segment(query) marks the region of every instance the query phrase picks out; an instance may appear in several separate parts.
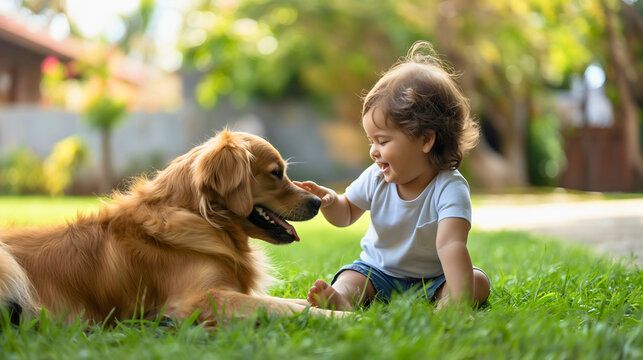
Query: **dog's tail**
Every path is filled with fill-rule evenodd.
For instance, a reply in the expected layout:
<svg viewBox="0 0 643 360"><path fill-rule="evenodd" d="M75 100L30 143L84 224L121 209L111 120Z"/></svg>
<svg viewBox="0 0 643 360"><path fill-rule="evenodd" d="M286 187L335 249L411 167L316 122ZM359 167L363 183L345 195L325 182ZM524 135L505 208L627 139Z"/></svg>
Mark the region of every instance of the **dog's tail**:
<svg viewBox="0 0 643 360"><path fill-rule="evenodd" d="M4 244L0 241L0 308L7 308L13 324L18 324L21 314L26 314L35 315L36 311L36 306L32 292L32 287L28 277L24 270L10 253Z"/></svg>

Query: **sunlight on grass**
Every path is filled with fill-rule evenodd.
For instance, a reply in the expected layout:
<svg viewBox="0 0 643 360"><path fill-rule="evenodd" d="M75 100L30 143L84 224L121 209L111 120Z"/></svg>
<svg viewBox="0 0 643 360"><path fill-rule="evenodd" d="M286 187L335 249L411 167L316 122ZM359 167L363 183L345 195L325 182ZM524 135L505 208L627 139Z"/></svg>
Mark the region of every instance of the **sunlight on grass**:
<svg viewBox="0 0 643 360"><path fill-rule="evenodd" d="M0 326L0 358L152 358L167 359L218 358L250 358L273 359L292 358L373 359L442 358L466 359L475 358L540 358L639 359L643 357L643 275L640 269L595 256L583 249L520 232L474 232L470 236L469 246L473 262L488 273L493 283L489 306L481 310L451 308L436 314L432 305L418 299L412 294L396 295L389 306L377 303L347 319L315 319L306 314L279 318L260 312L250 319L232 321L211 334L189 323L167 328L154 321L129 320L109 328L78 321L70 325L60 325L43 316L38 324L24 321L17 330L3 322ZM360 254L359 241L368 224L366 216L352 227L339 229L328 225L320 216L309 222L294 223L303 241L285 246L275 246L259 241L274 263L277 275L282 281L272 288L271 295L302 298L317 277L329 280L339 267L354 260ZM91 198L0 198L0 215L4 224L20 225L53 223L63 221L80 209L87 211L97 208L98 200Z"/></svg>
<svg viewBox="0 0 643 360"><path fill-rule="evenodd" d="M32 225L47 225L59 223L73 219L77 213L88 213L97 209L100 202L98 198L90 197L0 197L0 227L18 227Z"/></svg>

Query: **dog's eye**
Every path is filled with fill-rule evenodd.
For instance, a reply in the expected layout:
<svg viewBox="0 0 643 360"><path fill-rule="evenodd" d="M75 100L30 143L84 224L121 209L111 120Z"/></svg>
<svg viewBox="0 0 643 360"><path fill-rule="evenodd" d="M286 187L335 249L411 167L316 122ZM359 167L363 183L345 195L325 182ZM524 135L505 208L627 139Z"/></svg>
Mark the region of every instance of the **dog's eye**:
<svg viewBox="0 0 643 360"><path fill-rule="evenodd" d="M283 177L283 170L281 169L276 169L271 172L271 176L272 175L278 179L280 179L280 181Z"/></svg>

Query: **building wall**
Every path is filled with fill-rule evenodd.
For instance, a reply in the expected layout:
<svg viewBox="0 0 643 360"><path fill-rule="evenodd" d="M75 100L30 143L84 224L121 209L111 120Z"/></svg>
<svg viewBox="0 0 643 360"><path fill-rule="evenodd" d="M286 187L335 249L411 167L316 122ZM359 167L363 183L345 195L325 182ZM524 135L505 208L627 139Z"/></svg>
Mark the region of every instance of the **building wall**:
<svg viewBox="0 0 643 360"><path fill-rule="evenodd" d="M77 114L65 111L52 109L43 109L33 106L21 106L0 108L0 157L4 157L19 148L28 148L42 158L46 157L52 150L55 144L68 136L77 135L85 142L89 150L89 161L83 168L78 179L78 191L87 193L96 192L96 180L99 175L100 143L100 133L85 124ZM112 153L115 172L120 176L132 175L151 168L163 166L166 161L182 153L185 149L184 140L181 135L183 133L177 114L165 113L150 114L140 113L132 113L114 132L112 138Z"/></svg>
<svg viewBox="0 0 643 360"><path fill-rule="evenodd" d="M11 103L31 103L38 102L40 98L40 91L39 87L41 75L40 65L44 57L19 47L0 39L0 74L0 105Z"/></svg>

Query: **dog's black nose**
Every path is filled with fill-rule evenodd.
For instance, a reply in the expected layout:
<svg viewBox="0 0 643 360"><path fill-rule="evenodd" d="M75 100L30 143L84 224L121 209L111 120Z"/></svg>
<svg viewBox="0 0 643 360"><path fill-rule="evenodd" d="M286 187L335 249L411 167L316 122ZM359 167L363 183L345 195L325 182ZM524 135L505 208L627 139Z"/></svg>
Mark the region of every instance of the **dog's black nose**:
<svg viewBox="0 0 643 360"><path fill-rule="evenodd" d="M315 196L310 201L310 205L314 210L316 212L318 211L321 205L321 199Z"/></svg>

